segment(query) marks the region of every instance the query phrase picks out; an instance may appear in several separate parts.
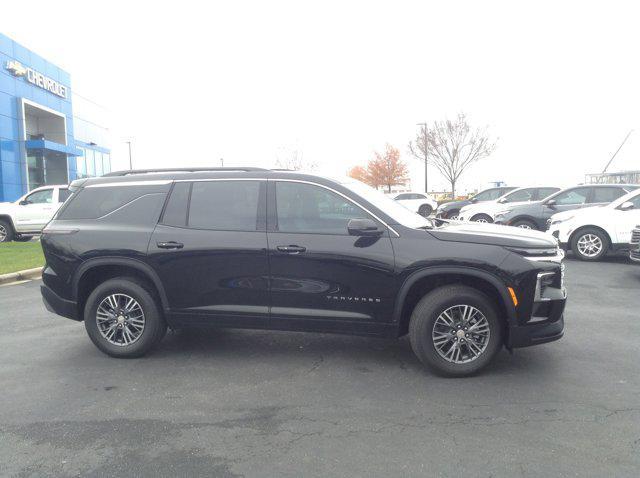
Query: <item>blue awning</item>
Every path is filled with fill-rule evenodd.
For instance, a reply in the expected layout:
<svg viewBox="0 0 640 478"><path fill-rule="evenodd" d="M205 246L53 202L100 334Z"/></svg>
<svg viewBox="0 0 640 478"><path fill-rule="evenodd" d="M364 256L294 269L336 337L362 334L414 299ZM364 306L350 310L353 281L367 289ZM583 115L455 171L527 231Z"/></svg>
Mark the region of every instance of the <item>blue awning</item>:
<svg viewBox="0 0 640 478"><path fill-rule="evenodd" d="M73 146L69 146L51 141L38 139L39 140L28 140L24 143L27 149L37 149L47 151L52 151L62 153L68 156L82 156L82 151L77 148Z"/></svg>

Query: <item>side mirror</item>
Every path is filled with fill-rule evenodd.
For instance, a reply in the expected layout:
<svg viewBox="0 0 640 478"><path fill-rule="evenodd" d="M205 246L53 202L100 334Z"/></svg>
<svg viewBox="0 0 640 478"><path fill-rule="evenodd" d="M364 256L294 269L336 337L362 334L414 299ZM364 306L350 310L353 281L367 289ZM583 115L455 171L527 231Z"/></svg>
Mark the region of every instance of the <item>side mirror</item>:
<svg viewBox="0 0 640 478"><path fill-rule="evenodd" d="M473 197L468 200L472 203L475 203L479 201L474 197Z"/></svg>
<svg viewBox="0 0 640 478"><path fill-rule="evenodd" d="M507 198L501 198L496 202L503 204L507 202L506 199Z"/></svg>
<svg viewBox="0 0 640 478"><path fill-rule="evenodd" d="M634 203L630 201L625 201L627 202L622 203L619 207L620 210L625 211L632 209L635 207Z"/></svg>
<svg viewBox="0 0 640 478"><path fill-rule="evenodd" d="M26 205L30 204L28 200L21 200L19 203L19 205Z"/></svg>
<svg viewBox="0 0 640 478"><path fill-rule="evenodd" d="M377 223L371 219L366 218L350 219L347 226L349 235L356 236L378 236L382 235L384 231L378 227Z"/></svg>
<svg viewBox="0 0 640 478"><path fill-rule="evenodd" d="M547 206L555 209L556 201L555 199L551 199L545 202L546 207Z"/></svg>

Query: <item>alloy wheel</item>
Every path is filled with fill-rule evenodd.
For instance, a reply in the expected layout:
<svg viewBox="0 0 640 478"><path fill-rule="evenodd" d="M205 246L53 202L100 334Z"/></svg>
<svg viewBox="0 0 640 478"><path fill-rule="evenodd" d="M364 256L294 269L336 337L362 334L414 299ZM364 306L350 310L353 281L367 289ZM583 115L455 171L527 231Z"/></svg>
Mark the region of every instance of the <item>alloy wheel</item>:
<svg viewBox="0 0 640 478"><path fill-rule="evenodd" d="M7 236L7 231L5 227L1 223L0 225L0 242L4 242L6 240Z"/></svg>
<svg viewBox="0 0 640 478"><path fill-rule="evenodd" d="M118 346L128 346L134 343L141 337L145 327L145 318L143 309L135 299L128 295L120 293L116 293L108 296L102 300L97 309L96 316L96 320L99 332L109 343Z"/></svg>
<svg viewBox="0 0 640 478"><path fill-rule="evenodd" d="M455 305L443 311L435 321L432 333L432 338L435 349L442 358L451 363L460 364L472 362L482 355L486 351L490 338L490 328L486 317L480 310L470 305Z"/></svg>
<svg viewBox="0 0 640 478"><path fill-rule="evenodd" d="M529 224L523 223L524 224L519 224L517 227L519 228L531 230L532 228Z"/></svg>
<svg viewBox="0 0 640 478"><path fill-rule="evenodd" d="M598 256L602 252L603 248L603 243L600 237L594 234L588 233L580 237L577 242L577 248L581 255L591 258Z"/></svg>

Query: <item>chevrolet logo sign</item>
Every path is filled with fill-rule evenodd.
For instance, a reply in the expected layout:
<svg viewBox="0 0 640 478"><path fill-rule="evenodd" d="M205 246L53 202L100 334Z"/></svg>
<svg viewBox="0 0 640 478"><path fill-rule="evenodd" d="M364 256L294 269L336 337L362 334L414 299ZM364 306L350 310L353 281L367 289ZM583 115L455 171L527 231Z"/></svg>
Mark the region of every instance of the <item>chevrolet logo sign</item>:
<svg viewBox="0 0 640 478"><path fill-rule="evenodd" d="M62 98L67 98L67 87L41 73L36 71L29 67L25 67L19 62L15 60L11 60L6 63L5 68L13 75L17 77L23 77L30 83Z"/></svg>
<svg viewBox="0 0 640 478"><path fill-rule="evenodd" d="M20 77L25 76L27 73L27 68L25 67L20 63L14 60L13 60L6 62L6 69L10 72L15 76Z"/></svg>

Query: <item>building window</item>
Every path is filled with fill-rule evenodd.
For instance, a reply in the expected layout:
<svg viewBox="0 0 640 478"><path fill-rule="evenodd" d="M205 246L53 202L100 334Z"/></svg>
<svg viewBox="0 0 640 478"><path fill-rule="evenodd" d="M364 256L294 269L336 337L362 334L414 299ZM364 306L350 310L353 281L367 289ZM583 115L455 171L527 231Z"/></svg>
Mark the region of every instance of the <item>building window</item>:
<svg viewBox="0 0 640 478"><path fill-rule="evenodd" d="M110 155L111 154L105 153L103 155L103 170L104 174L107 174L111 172Z"/></svg>
<svg viewBox="0 0 640 478"><path fill-rule="evenodd" d="M85 154L85 150L82 148L77 148L81 151L81 155L76 157L76 166L77 178L82 179L80 178L85 178L87 175L87 170Z"/></svg>
<svg viewBox="0 0 640 478"><path fill-rule="evenodd" d="M103 174L103 170L102 153L98 151L94 151L95 157L95 175L98 176L102 176Z"/></svg>
<svg viewBox="0 0 640 478"><path fill-rule="evenodd" d="M95 176L95 162L94 151L90 149L86 149L85 152L87 171L87 176L91 177Z"/></svg>

